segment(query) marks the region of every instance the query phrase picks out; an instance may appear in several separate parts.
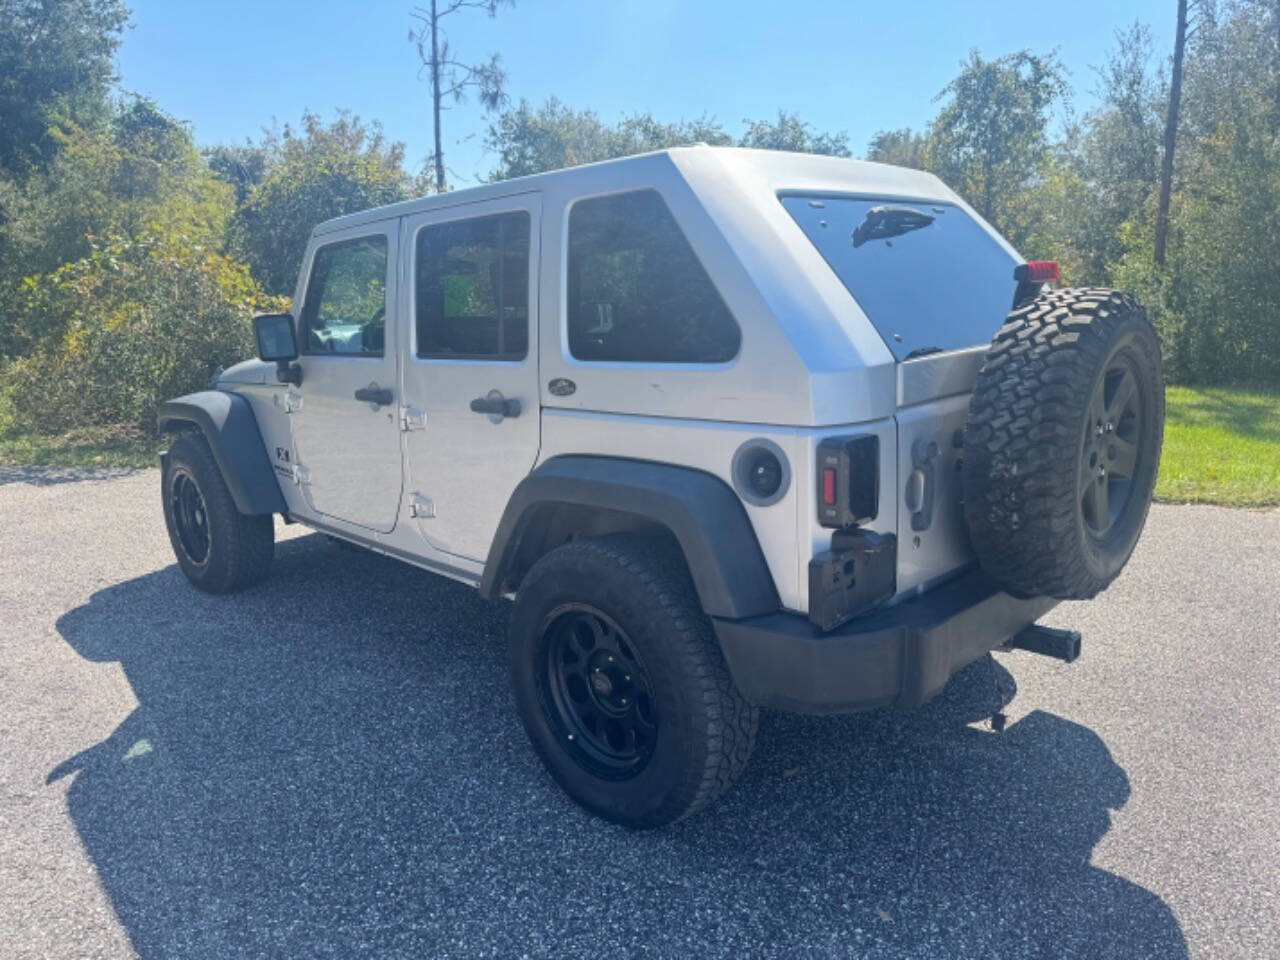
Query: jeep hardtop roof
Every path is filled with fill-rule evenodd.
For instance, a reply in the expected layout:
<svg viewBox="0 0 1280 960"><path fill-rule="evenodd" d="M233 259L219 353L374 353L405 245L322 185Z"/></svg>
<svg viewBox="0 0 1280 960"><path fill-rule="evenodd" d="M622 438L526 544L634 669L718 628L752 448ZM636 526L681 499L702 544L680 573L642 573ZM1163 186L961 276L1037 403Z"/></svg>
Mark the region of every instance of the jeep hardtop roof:
<svg viewBox="0 0 1280 960"><path fill-rule="evenodd" d="M442 194L428 195L335 218L317 225L314 232L319 235L365 223L570 184L601 170L673 166L681 172L714 167L721 184L777 194L782 192L864 194L869 196L964 204L939 178L923 171L860 160L791 152L716 146L700 143L592 163L480 185Z"/></svg>
<svg viewBox="0 0 1280 960"><path fill-rule="evenodd" d="M733 372L719 379L736 385L708 399L703 364L599 364L575 360L559 349L543 350L543 373L574 379L580 390L573 403L608 384L612 412L652 416L685 416L695 408L704 419L806 426L870 421L893 414L899 403L898 363L926 347L943 354L985 346L1002 321L1013 293L1012 272L1003 262L998 268L1000 305L990 312L989 323L942 340L932 335L933 328L956 329L954 318L939 306L920 322L930 329L918 335L896 337L891 318L870 319L845 283L846 273L814 239L789 207L803 197L805 211L829 201L833 214L851 215L845 205L899 201L962 209L990 239L984 246L1016 259L1017 253L940 179L923 171L848 159L774 151L694 145L586 165L406 201L334 219L315 228L312 246L336 233L392 220L454 210L464 217L469 206L538 195L542 261L558 272L565 268L563 245L551 238L567 235L568 211L575 200L645 189L657 189L744 333L739 353L729 363L711 366ZM933 295L939 304L969 301L961 287L917 273L908 286ZM937 255L966 276L966 262L943 251ZM554 288L543 291L549 302L562 303L562 293ZM985 285L989 272L967 282Z"/></svg>

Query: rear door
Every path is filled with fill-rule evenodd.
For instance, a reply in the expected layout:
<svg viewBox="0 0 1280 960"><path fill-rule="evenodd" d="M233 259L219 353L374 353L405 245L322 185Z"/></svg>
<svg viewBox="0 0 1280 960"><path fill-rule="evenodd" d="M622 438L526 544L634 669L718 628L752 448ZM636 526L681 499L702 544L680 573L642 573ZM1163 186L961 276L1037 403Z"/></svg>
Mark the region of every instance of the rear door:
<svg viewBox="0 0 1280 960"><path fill-rule="evenodd" d="M395 524L402 486L401 449L397 410L397 344L404 333L395 318L398 220L344 230L313 242L298 327L302 383L289 389L286 401L292 427L294 480L302 487L304 498L317 515L380 532L390 531Z"/></svg>
<svg viewBox="0 0 1280 960"><path fill-rule="evenodd" d="M407 218L404 236L410 254L409 285L405 298L410 321L403 376L406 425L407 490L419 529L433 549L483 562L511 493L536 462L540 440L537 339L539 195L525 195L468 204Z"/></svg>

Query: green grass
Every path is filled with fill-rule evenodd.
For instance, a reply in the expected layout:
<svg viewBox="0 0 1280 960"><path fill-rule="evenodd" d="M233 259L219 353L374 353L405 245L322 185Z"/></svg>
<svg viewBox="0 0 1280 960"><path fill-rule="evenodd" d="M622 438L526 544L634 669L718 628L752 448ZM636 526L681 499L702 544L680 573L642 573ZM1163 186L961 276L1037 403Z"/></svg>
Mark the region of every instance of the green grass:
<svg viewBox="0 0 1280 960"><path fill-rule="evenodd" d="M1167 408L1162 462L1155 495L1162 501L1207 503L1247 507L1280 506L1280 395L1221 388L1195 389L1170 386L1166 393Z"/></svg>
<svg viewBox="0 0 1280 960"><path fill-rule="evenodd" d="M1163 458L1155 495L1161 501L1206 503L1248 507L1280 506L1280 395L1218 388L1198 389L1171 387L1167 391L1167 411ZM42 436L16 431L10 414L0 399L0 465L87 467L142 467L154 465L158 447L132 430L116 427L86 428L58 436Z"/></svg>
<svg viewBox="0 0 1280 960"><path fill-rule="evenodd" d="M7 402L0 396L0 466L44 466L86 468L146 467L155 465L158 447L148 441L135 429L113 426L83 428L60 435L48 436L22 432L16 428Z"/></svg>

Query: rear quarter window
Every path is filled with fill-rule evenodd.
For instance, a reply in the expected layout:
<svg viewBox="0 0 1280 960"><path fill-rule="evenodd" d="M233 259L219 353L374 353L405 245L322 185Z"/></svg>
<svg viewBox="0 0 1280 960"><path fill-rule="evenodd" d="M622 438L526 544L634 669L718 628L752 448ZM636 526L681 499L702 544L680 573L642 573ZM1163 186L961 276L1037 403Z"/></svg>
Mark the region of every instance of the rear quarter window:
<svg viewBox="0 0 1280 960"><path fill-rule="evenodd" d="M831 267L898 360L989 343L1010 310L1016 288L1011 274L1017 262L983 226L954 204L843 196L783 195L780 202Z"/></svg>
<svg viewBox="0 0 1280 960"><path fill-rule="evenodd" d="M660 195L652 189L576 201L569 212L567 339L572 356L579 360L662 363L721 363L735 358L742 339L737 323Z"/></svg>

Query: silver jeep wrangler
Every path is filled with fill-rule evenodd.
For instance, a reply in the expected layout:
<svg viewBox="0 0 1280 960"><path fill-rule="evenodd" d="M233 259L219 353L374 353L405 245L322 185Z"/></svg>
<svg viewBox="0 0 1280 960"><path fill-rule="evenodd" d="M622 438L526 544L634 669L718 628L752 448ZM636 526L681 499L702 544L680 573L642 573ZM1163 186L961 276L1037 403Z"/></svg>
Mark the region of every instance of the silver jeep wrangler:
<svg viewBox="0 0 1280 960"><path fill-rule="evenodd" d="M476 586L486 598L510 598L509 665L516 706L533 745L564 790L599 815L640 828L685 817L725 791L748 763L761 706L816 713L919 705L937 693L958 668L1005 644L1073 659L1080 636L1033 625L1060 599L1094 597L1121 572L1143 528L1159 459L1164 411L1159 344L1141 307L1128 295L1104 289L1054 289L1056 264L1026 261L950 189L925 172L825 157L694 146L487 185L342 217L314 229L289 314L255 318L260 358L222 372L213 389L162 404L158 426L174 436L163 462L163 513L179 564L197 588L226 593L263 579L272 560L274 515Z"/></svg>

